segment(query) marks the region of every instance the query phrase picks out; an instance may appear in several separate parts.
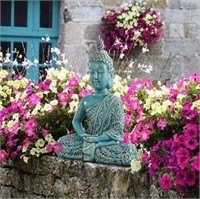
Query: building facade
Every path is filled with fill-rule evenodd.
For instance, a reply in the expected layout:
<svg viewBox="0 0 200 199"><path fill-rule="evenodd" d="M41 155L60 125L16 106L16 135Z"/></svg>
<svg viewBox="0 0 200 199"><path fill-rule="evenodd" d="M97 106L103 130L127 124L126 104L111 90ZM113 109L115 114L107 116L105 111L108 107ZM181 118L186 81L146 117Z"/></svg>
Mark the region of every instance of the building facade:
<svg viewBox="0 0 200 199"><path fill-rule="evenodd" d="M37 58L39 61L39 68L33 67L29 67L26 74L28 78L37 81L40 73L44 68L51 67L52 63L49 65L44 65L41 60L48 61L46 57L42 57L42 52L48 54L48 48L58 46L66 55L69 63L64 66L67 68L72 69L82 74L87 73L87 63L90 56L94 49L96 38L101 34L102 18L105 13L108 9L119 9L122 4L131 2L131 0L67 0L31 1L33 0L21 1L11 0L9 1L1 1L1 22L0 31L1 51L5 53L7 49L13 52L15 48L26 49L27 56L31 59ZM149 74L143 72L137 67L133 69L131 78L148 78L158 80L177 81L181 76L186 76L191 73L200 73L200 0L154 0L155 9L160 12L162 20L164 21L163 36L158 42L148 47L151 50L146 54L141 56L133 55L133 58L142 63L145 58L145 64L153 66L153 71ZM52 39L47 42L42 42L41 39L46 33ZM16 55L13 55L12 59L16 59Z"/></svg>

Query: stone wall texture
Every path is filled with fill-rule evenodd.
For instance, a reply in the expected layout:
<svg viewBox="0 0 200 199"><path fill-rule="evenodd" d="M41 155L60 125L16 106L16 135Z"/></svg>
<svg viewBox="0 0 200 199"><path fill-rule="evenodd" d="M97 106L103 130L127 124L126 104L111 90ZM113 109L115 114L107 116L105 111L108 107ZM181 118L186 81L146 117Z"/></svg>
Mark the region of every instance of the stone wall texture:
<svg viewBox="0 0 200 199"><path fill-rule="evenodd" d="M29 163L27 164L23 162L13 162L11 161L3 164L0 168L0 198L74 198L104 198L102 199L111 198L150 198L154 199L159 198L181 198L178 194L172 191L160 191L152 184L146 172L131 174L130 172L126 171L124 167L87 163L80 161L63 159L53 156L44 156L39 159L31 159Z"/></svg>
<svg viewBox="0 0 200 199"><path fill-rule="evenodd" d="M181 77L193 73L200 73L200 0L157 0L154 4L157 11L161 13L161 17L165 24L163 29L164 34L163 38L159 40L156 44L149 46L150 50L145 56L136 57L138 62L153 65L153 71L149 74L142 72L138 69L133 69L133 78L142 78L147 77L156 80L161 80L176 81ZM94 44L97 38L100 33L100 29L102 24L101 19L107 9L119 9L119 6L124 3L131 2L131 0L70 0L61 0L60 19L60 39L59 43L60 47L66 54L68 58L68 67L72 67L77 72L84 74L87 72L87 61L94 49Z"/></svg>

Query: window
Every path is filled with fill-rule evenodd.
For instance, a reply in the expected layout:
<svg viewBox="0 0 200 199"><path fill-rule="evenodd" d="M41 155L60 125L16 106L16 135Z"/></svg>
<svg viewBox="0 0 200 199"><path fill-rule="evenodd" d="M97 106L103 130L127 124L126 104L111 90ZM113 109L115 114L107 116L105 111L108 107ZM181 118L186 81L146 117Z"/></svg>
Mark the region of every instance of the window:
<svg viewBox="0 0 200 199"><path fill-rule="evenodd" d="M10 58L13 62L15 59L18 63L18 68L23 68L23 63L27 58L33 62L36 58L39 63L37 66L33 65L26 67L26 77L36 83L39 79L39 75L43 72L45 68L53 66L48 64L52 56L50 52L50 48L57 46L57 42L59 33L59 1L51 0L46 1L42 0L1 0L0 4L1 9L0 34L0 50L3 54L4 58L7 52L11 54ZM50 41L42 41L41 38L48 34ZM13 67L13 64L5 63L2 67Z"/></svg>

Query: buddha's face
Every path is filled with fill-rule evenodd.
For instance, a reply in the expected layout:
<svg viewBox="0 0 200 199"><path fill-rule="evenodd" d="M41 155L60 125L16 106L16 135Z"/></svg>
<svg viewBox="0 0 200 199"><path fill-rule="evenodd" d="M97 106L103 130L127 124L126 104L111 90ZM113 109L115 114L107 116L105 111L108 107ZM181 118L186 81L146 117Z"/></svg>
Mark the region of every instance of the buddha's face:
<svg viewBox="0 0 200 199"><path fill-rule="evenodd" d="M102 62L91 62L90 64L89 62L89 67L90 81L93 88L97 90L102 90L106 88L109 82L109 77L110 75L107 68L106 64Z"/></svg>

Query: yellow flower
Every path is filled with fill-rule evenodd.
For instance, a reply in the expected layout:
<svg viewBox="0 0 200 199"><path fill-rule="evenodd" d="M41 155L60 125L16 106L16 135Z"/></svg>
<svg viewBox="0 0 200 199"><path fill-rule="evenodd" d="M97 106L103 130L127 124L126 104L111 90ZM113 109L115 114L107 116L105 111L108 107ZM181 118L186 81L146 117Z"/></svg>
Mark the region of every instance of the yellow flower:
<svg viewBox="0 0 200 199"><path fill-rule="evenodd" d="M15 113L14 115L13 113L13 120L16 122L20 121L19 120L19 113Z"/></svg>
<svg viewBox="0 0 200 199"><path fill-rule="evenodd" d="M138 172L141 168L142 166L141 161L137 159L133 159L131 162L131 173L133 173Z"/></svg>
<svg viewBox="0 0 200 199"><path fill-rule="evenodd" d="M7 127L9 131L11 131L13 127L14 123L14 122L15 121L11 120L7 123Z"/></svg>
<svg viewBox="0 0 200 199"><path fill-rule="evenodd" d="M53 106L56 106L58 104L58 100L54 99L56 100L53 100L49 103Z"/></svg>
<svg viewBox="0 0 200 199"><path fill-rule="evenodd" d="M79 102L77 101L73 101L69 103L70 109L68 112L68 113L72 113L75 112L78 106Z"/></svg>
<svg viewBox="0 0 200 199"><path fill-rule="evenodd" d="M41 138L39 139L38 139L35 145L37 147L43 147L45 143L45 141Z"/></svg>
<svg viewBox="0 0 200 199"><path fill-rule="evenodd" d="M53 138L51 134L47 134L45 137L45 139L48 143L49 142L53 140Z"/></svg>
<svg viewBox="0 0 200 199"><path fill-rule="evenodd" d="M196 100L198 101L193 102L191 109L192 110L195 108L199 109L197 110L200 111L200 100Z"/></svg>
<svg viewBox="0 0 200 199"><path fill-rule="evenodd" d="M44 108L43 106L42 111L46 111L47 112L51 110L52 108L53 107L49 104L45 103Z"/></svg>
<svg viewBox="0 0 200 199"><path fill-rule="evenodd" d="M30 153L33 157L36 153L36 148L32 148L30 151Z"/></svg>

